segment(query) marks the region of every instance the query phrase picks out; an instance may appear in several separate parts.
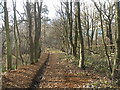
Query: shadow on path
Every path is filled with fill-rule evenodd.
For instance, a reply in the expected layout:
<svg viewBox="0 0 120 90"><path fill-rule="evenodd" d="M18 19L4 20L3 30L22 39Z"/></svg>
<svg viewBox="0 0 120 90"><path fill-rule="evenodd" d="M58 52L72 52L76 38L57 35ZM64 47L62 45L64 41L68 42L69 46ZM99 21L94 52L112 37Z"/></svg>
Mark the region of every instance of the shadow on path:
<svg viewBox="0 0 120 90"><path fill-rule="evenodd" d="M50 54L48 54L47 58L44 63L43 63L38 71L32 81L31 86L30 84L30 89L32 89L33 90L34 89L35 90L40 87L39 86L39 85L43 76L44 72L46 68L47 64L48 63Z"/></svg>

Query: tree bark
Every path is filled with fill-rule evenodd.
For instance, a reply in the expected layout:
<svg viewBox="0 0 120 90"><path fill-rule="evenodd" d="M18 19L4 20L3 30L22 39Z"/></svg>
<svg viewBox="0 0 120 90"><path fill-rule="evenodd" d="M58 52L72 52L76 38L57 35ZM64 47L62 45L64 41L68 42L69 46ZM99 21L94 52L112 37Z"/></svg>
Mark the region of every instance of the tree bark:
<svg viewBox="0 0 120 90"><path fill-rule="evenodd" d="M120 1L116 1L118 2L115 2L116 8L116 19L117 23L116 27L117 25L117 30L118 34L117 35L117 42L116 40L117 48L117 56L115 60L114 59L114 64L113 71L112 75L114 79L117 79L117 85L120 86L120 78L119 73L120 75L120 68L119 70L120 66Z"/></svg>
<svg viewBox="0 0 120 90"><path fill-rule="evenodd" d="M84 60L85 60L84 51L84 45L82 31L81 23L80 14L80 2L77 2L78 14L78 25L80 38L80 55L79 66L81 69L85 69Z"/></svg>
<svg viewBox="0 0 120 90"><path fill-rule="evenodd" d="M15 44L16 54L15 52L16 56L16 70L18 66L18 52L19 54L18 49L18 43L16 30L16 23L17 25L16 20L16 2L13 2L13 6L14 16L14 32Z"/></svg>
<svg viewBox="0 0 120 90"><path fill-rule="evenodd" d="M31 8L30 4L27 0L26 5L27 12L28 20L29 25L28 23L29 27L28 25L29 29L29 36L30 46L29 46L30 60L31 64L34 64L33 55L33 50L34 52L33 48L34 50L33 44L32 31L32 21Z"/></svg>
<svg viewBox="0 0 120 90"><path fill-rule="evenodd" d="M94 28L94 24L93 17L91 21L92 25L92 29L91 40L91 48L92 50L93 40L95 32Z"/></svg>
<svg viewBox="0 0 120 90"><path fill-rule="evenodd" d="M9 25L8 12L7 8L7 4L6 0L4 2L4 16L5 22L4 20L5 26L6 34L7 48L7 63L6 67L7 71L11 70L12 68L12 58L11 45L10 32Z"/></svg>
<svg viewBox="0 0 120 90"><path fill-rule="evenodd" d="M72 12L72 0L70 2L70 11L69 20L70 32L70 36L69 37L71 45L72 51L72 55L73 53L74 46L73 41L73 34L72 36L73 30L73 25Z"/></svg>
<svg viewBox="0 0 120 90"><path fill-rule="evenodd" d="M34 52L35 62L39 61L38 60L38 52L37 54L38 46L38 36L39 38L38 33L38 27L37 23L38 25L37 20L36 7L36 1L34 4L34 16L35 28L35 34L34 45L35 43L34 47L35 53Z"/></svg>
<svg viewBox="0 0 120 90"><path fill-rule="evenodd" d="M77 55L77 44L78 36L78 32L77 28L78 30L77 25L77 16L75 14L75 32L74 45L73 50L73 54L75 57L76 59ZM77 14L77 13L76 12L76 14Z"/></svg>
<svg viewBox="0 0 120 90"><path fill-rule="evenodd" d="M41 16L42 4L42 0L40 3L40 7L38 2L37 1L38 9L38 30L39 28L38 32L38 36L37 41L38 39L38 44L37 51L38 49L37 54L38 52L37 58L40 58L41 54L41 46L42 48L41 39Z"/></svg>

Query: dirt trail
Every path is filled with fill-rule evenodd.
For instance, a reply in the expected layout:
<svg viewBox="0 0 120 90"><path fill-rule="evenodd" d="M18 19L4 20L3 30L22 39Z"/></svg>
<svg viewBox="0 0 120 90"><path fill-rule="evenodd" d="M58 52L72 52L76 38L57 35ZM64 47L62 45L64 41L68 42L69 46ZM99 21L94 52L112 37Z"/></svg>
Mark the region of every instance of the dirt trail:
<svg viewBox="0 0 120 90"><path fill-rule="evenodd" d="M104 79L106 78L102 77L101 77L97 74L92 73L91 71L85 70L81 70L76 66L73 65L70 61L71 60L64 60L59 58L63 53L62 54L58 53L55 53L49 52L49 55L48 53L44 53L41 57L40 61L37 63L33 65L29 65L20 67L19 69L10 71L10 72L5 74L3 78L3 87L6 88L35 88L33 89L42 88L92 88L94 87L93 84L94 83L101 80L101 78ZM101 82L100 81L100 85L99 83L95 86L100 86Z"/></svg>
<svg viewBox="0 0 120 90"><path fill-rule="evenodd" d="M57 58L57 54L53 53L55 54L50 54L49 59L49 61L46 67L46 69L43 76L41 80L41 82L39 86L41 88L83 88L87 83L91 83L92 82L91 77L92 76L87 75L87 73L86 72L82 73L84 72L79 72L81 71L77 68L73 66L69 66L71 65L67 62L61 60Z"/></svg>

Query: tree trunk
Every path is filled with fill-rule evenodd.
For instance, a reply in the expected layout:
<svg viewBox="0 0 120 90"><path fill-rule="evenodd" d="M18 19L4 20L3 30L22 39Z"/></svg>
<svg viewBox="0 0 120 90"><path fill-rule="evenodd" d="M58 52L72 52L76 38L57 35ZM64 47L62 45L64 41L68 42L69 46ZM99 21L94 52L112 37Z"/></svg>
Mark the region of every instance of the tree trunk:
<svg viewBox="0 0 120 90"><path fill-rule="evenodd" d="M78 14L78 25L80 38L80 55L79 66L81 69L85 69L84 60L85 60L84 51L84 45L82 31L81 23L80 14L80 2L77 2Z"/></svg>
<svg viewBox="0 0 120 90"><path fill-rule="evenodd" d="M37 54L38 46L38 36L39 38L38 33L38 29L37 25L38 27L37 23L38 25L37 20L36 7L36 1L34 4L34 16L35 28L35 36L34 43L35 43L34 47L35 53L34 52L35 62L39 61L37 60L38 58L38 52Z"/></svg>
<svg viewBox="0 0 120 90"><path fill-rule="evenodd" d="M16 57L16 70L18 66L18 43L16 30L16 2L13 2L13 6L14 16L14 35L15 41L15 45L16 53L15 51Z"/></svg>
<svg viewBox="0 0 120 90"><path fill-rule="evenodd" d="M6 68L8 71L12 69L12 59L11 46L10 34L9 25L8 12L7 7L7 3L8 2L4 1L4 16L5 22L4 20L5 26L6 34L7 48L7 63Z"/></svg>
<svg viewBox="0 0 120 90"><path fill-rule="evenodd" d="M28 1L25 3L27 4L26 7L27 11L28 21L29 25L28 23L29 27L28 25L29 29L29 36L30 46L29 46L30 60L31 64L35 63L34 62L33 57L33 50L34 52L33 48L34 50L33 44L32 31L32 18L31 11L31 7Z"/></svg>
<svg viewBox="0 0 120 90"><path fill-rule="evenodd" d="M89 50L90 48L90 41L89 34L90 36L89 31L89 18L87 14L86 17L87 21L86 19L87 23L87 39L88 43L87 41L88 47ZM87 12L88 14L88 9Z"/></svg>
<svg viewBox="0 0 120 90"><path fill-rule="evenodd" d="M104 32L103 28L104 30L103 25L102 14L100 10L100 15L101 25L102 33L102 37L105 49L105 51L108 61L109 68L111 73L112 73L112 67L109 54L108 55L108 50L107 46L105 42L104 33Z"/></svg>
<svg viewBox="0 0 120 90"><path fill-rule="evenodd" d="M73 54L76 59L77 55L77 43L78 36L78 32L77 28L78 30L77 25L77 16L75 14L75 32L74 45L73 50ZM77 13L76 12L76 14L77 14Z"/></svg>
<svg viewBox="0 0 120 90"><path fill-rule="evenodd" d="M95 41L96 47L97 49L98 41L98 27L96 30Z"/></svg>
<svg viewBox="0 0 120 90"><path fill-rule="evenodd" d="M109 68L111 73L112 73L112 67L109 54L108 55L108 50L107 46L105 42L104 33L103 23L102 12L101 8L98 7L95 1L94 4L98 11L100 15L100 20L102 33L102 38L105 50L105 53L107 57L108 63Z"/></svg>
<svg viewBox="0 0 120 90"><path fill-rule="evenodd" d="M111 47L110 47L113 52L113 45L112 47L113 43L112 32L111 23L113 22L109 21L109 33L110 43Z"/></svg>
<svg viewBox="0 0 120 90"><path fill-rule="evenodd" d="M117 56L115 60L114 59L114 64L113 71L112 75L114 79L117 79L117 85L120 86L120 74L119 76L120 72L120 68L119 70L120 66L120 1L116 1L118 2L115 2L116 8L116 16L117 26L116 24L117 28L117 33L118 31L117 38L117 42L116 40L117 48Z"/></svg>
<svg viewBox="0 0 120 90"><path fill-rule="evenodd" d="M70 2L70 13L69 20L70 32L70 36L69 37L71 45L72 51L72 55L73 53L74 46L73 41L73 34L72 36L73 30L73 25L72 12L72 0Z"/></svg>
<svg viewBox="0 0 120 90"><path fill-rule="evenodd" d="M92 50L93 40L95 31L94 28L94 23L92 18L91 22L92 24L92 28L91 41L91 48Z"/></svg>
<svg viewBox="0 0 120 90"><path fill-rule="evenodd" d="M70 24L70 19L69 8L69 4L68 0L67 0L66 4L66 8L67 20L68 24L67 22L68 31L67 31L69 34L70 30L69 32L70 26L69 28ZM68 54L71 54L71 42L69 42L70 38L68 33L68 40L69 44L68 45L69 49L68 50Z"/></svg>
<svg viewBox="0 0 120 90"><path fill-rule="evenodd" d="M65 50L68 54L69 52L69 50L70 46L68 45L70 45L69 40L68 36L69 37L68 31L69 27L68 29L68 18L67 20L65 14L67 14L63 12L62 5L62 1L61 3L61 11L63 15L64 24L65 34L65 40L66 44L65 42L66 50ZM67 10L66 11L67 13Z"/></svg>
<svg viewBox="0 0 120 90"><path fill-rule="evenodd" d="M38 2L37 1L38 9L38 30L39 28L38 33L38 39L37 37L38 43L37 51L38 55L37 53L37 58L40 58L41 54L41 44L42 46L41 41L41 14L42 6L42 2L40 2L40 7Z"/></svg>

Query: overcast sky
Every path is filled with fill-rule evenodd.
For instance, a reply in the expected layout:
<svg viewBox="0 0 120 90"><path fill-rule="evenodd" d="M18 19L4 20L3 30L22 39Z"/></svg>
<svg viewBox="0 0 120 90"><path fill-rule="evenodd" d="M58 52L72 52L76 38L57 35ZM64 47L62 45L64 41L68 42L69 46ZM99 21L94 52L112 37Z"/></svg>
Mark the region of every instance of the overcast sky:
<svg viewBox="0 0 120 90"><path fill-rule="evenodd" d="M43 0L43 4L44 4L48 6L49 13L48 17L51 19L55 17L55 6L59 6L59 0ZM22 13L23 11L24 13L23 4L23 3L27 0L16 0L16 7L18 11ZM11 10L12 11L13 11L12 8L13 10L12 5L13 7L12 2L12 0L7 0L8 11L10 11L9 14L12 14ZM3 22L2 23L2 19L0 16L0 28L1 26ZM3 1L5 0L0 0L0 2ZM33 1L35 0L30 0ZM38 1L39 1L40 0L38 0Z"/></svg>
<svg viewBox="0 0 120 90"><path fill-rule="evenodd" d="M66 1L64 0L43 0L43 3L47 5L48 6L49 14L49 18L54 18L55 16L55 10L57 6L60 6L60 1ZM23 12L23 2L27 1L25 0L15 0L17 1L16 5L17 3L17 9L19 12ZM12 0L7 0L8 7L11 12L12 10ZM91 0L81 0L83 1L87 1L87 3L91 3ZM30 1L34 1L36 0L32 0ZM96 1L98 0L94 0ZM1 1L2 0L0 0L0 1ZM38 0L38 1L39 1L40 0Z"/></svg>
<svg viewBox="0 0 120 90"><path fill-rule="evenodd" d="M56 14L56 11L55 11L58 5L59 7L60 5L60 1L66 1L64 0L43 0L43 3L47 5L48 7L49 13L48 17L51 19L55 18ZM17 3L17 9L19 12L23 12L24 11L23 8L23 2L27 1L25 0L15 0L17 1L16 5ZM13 10L12 5L12 0L7 0L8 8L9 11L13 11L12 8ZM90 4L91 2L91 0L80 0L86 2L88 3L86 4ZM1 17L0 19L0 26L1 24ZM98 0L93 0L97 2ZM5 0L0 0L0 1L4 1ZM34 1L36 0L32 0L30 1ZM113 1L115 0L111 0L109 1ZM102 1L104 0L99 0L101 1ZM38 1L39 1L40 0L38 0Z"/></svg>
<svg viewBox="0 0 120 90"><path fill-rule="evenodd" d="M49 14L49 18L54 18L55 14L55 6L58 6L60 4L59 1L60 0L43 0L43 4L46 4L48 6ZM18 7L16 7L19 12L23 12L23 2L27 1L25 0L16 0L17 4L16 2L17 6ZM8 8L11 9L13 8L11 8L12 6L12 0L7 0ZM35 0L30 0L33 1ZM39 1L40 0L38 0L38 1Z"/></svg>

